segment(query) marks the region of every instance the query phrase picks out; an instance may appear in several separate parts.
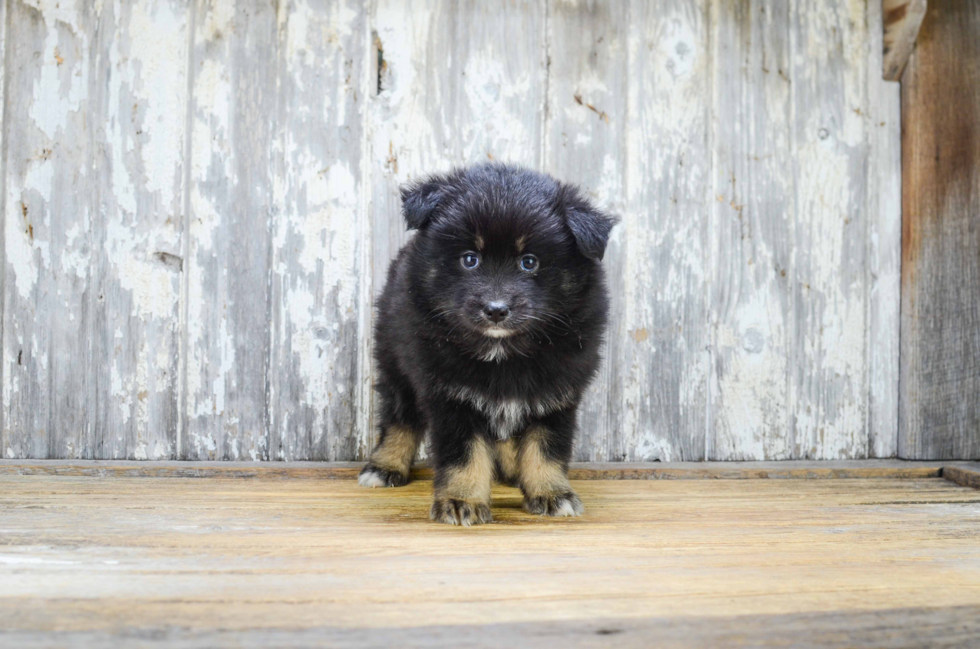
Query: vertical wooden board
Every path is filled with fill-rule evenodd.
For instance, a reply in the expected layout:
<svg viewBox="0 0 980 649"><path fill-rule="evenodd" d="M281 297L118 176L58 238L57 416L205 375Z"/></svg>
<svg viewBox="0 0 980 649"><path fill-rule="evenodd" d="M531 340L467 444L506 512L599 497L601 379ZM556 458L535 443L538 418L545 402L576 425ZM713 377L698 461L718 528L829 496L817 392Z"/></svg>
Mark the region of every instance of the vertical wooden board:
<svg viewBox="0 0 980 649"><path fill-rule="evenodd" d="M897 452L899 417L901 272L901 195L902 191L901 156L901 130L900 85L896 82L884 81L877 78L877 93L872 96L873 124L869 144L873 148L869 161L869 200L868 217L871 221L867 241L869 249L868 348L869 356L868 437L868 456L878 458L895 457Z"/></svg>
<svg viewBox="0 0 980 649"><path fill-rule="evenodd" d="M9 435L6 428L7 410L7 401L3 398L6 394L4 377L8 371L4 331L6 300L5 279L7 273L5 240L6 218L4 215L4 227L0 228L0 458L7 457L7 451L9 447L12 455L13 430ZM0 4L0 81L0 104L5 114L6 106L5 98L7 26L7 2ZM6 175L6 156L0 153L0 182L5 183L0 193L0 213L5 215L6 193L5 181ZM5 120L0 112L0 152L5 152Z"/></svg>
<svg viewBox="0 0 980 649"><path fill-rule="evenodd" d="M540 168L546 79L545 10L543 3L525 0L503 3L449 3L430 1L379 0L375 6L372 27L377 94L370 105L371 205L373 223L372 266L375 297L383 287L389 262L409 237L400 213L399 185L411 179L459 165L494 159ZM372 429L360 451L362 456L369 451L377 433Z"/></svg>
<svg viewBox="0 0 980 649"><path fill-rule="evenodd" d="M793 297L792 274L794 193L791 90L792 58L789 37L790 8L783 0L715 0L712 7L713 37L713 113L712 128L713 184L710 197L713 232L711 309L714 329L711 422L707 460L785 459L795 457L788 412L788 392L793 330Z"/></svg>
<svg viewBox="0 0 980 649"><path fill-rule="evenodd" d="M185 379L180 457L184 459L270 459L268 408L270 351L272 224L277 218L273 201L273 143L277 125L278 45L278 15L269 3L247 0L211 3L200 0L195 9L195 31L191 55L192 75L189 194L186 228L184 337Z"/></svg>
<svg viewBox="0 0 980 649"><path fill-rule="evenodd" d="M869 115L868 143L869 147L867 204L868 226L866 245L868 250L868 368L869 376L868 415L868 455L877 458L893 457L897 454L899 370L901 226L901 134L900 85L896 82L883 80L875 71L881 67L882 48L882 2L867 2L867 22L869 38L868 81Z"/></svg>
<svg viewBox="0 0 980 649"><path fill-rule="evenodd" d="M869 108L867 96L868 42L864 0L796 0L791 17L793 122L792 131L796 181L794 267L791 276L795 292L790 402L796 458L835 459L867 457L868 451L867 421L866 252L867 221L866 204Z"/></svg>
<svg viewBox="0 0 980 649"><path fill-rule="evenodd" d="M548 2L547 37L548 57L547 110L545 115L544 170L563 180L579 184L588 196L611 213L621 216L625 209L624 187L627 128L627 45L629 25L629 8L626 3L603 1L574 3L561 0ZM607 335L599 375L589 389L580 409L575 460L634 459L626 446L619 397L623 392L624 368L631 364L631 348L645 343L632 341L624 328L625 293L614 289L611 293L610 330ZM625 278L624 234L617 230L609 244L603 264L610 286L621 286Z"/></svg>
<svg viewBox="0 0 980 649"><path fill-rule="evenodd" d="M612 288L625 294L625 307L619 327L632 337L622 360L623 389L614 403L623 410L624 446L634 459L703 460L707 419L710 333L708 313L708 207L711 161L709 152L710 68L708 45L708 3L700 0L679 0L654 3L631 2L629 21L627 163L625 183L627 204L620 233L626 258L623 284Z"/></svg>
<svg viewBox="0 0 980 649"><path fill-rule="evenodd" d="M5 235L6 272L4 320L4 403L7 456L155 459L174 456L179 276L181 174L185 77L186 9L180 2L163 2L137 5L12 4L9 60L16 62L6 82L14 91L6 116Z"/></svg>
<svg viewBox="0 0 980 649"><path fill-rule="evenodd" d="M104 4L96 30L95 88L102 88L98 109L89 118L95 144L92 179L75 187L76 191L95 191L98 197L98 221L103 223L92 275L99 278L103 307L92 343L100 367L94 369L98 390L97 427L101 433L101 458L170 459L176 456L178 379L180 277L182 270L182 229L189 6L180 0L163 0L137 3L119 2Z"/></svg>
<svg viewBox="0 0 980 649"><path fill-rule="evenodd" d="M980 7L977 3L931 0L902 82L902 117L903 201L900 418L899 457L911 459L980 459L980 207L980 64Z"/></svg>
<svg viewBox="0 0 980 649"><path fill-rule="evenodd" d="M358 413L359 350L370 333L360 329L360 310L371 306L360 302L363 282L370 284L370 276L361 276L361 222L368 217L360 199L362 180L363 105L367 99L363 71L367 59L366 14L364 3L354 0L302 0L281 3L279 10L279 121L276 146L277 163L272 278L273 331L270 368L271 388L272 458L287 460L351 460L357 457L359 432L366 424Z"/></svg>
<svg viewBox="0 0 980 649"><path fill-rule="evenodd" d="M40 8L20 2L8 3L10 30L7 37L7 66L5 121L5 219L4 402L7 457L98 457L98 434L95 427L97 398L93 342L104 310L98 277L93 276L98 250L96 195L76 188L91 185L96 174L91 163L95 148L85 123L92 99L92 34L98 17L85 8Z"/></svg>

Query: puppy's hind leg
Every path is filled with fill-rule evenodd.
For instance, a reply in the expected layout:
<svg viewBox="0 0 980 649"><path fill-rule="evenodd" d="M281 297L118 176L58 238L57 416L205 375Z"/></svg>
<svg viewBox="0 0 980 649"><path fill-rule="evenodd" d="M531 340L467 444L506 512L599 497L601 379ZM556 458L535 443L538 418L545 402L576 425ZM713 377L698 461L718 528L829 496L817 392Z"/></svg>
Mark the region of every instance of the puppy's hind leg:
<svg viewBox="0 0 980 649"><path fill-rule="evenodd" d="M408 426L393 424L383 427L380 441L371 454L368 462L359 474L358 483L366 487L398 487L407 484L412 463L424 436L424 431Z"/></svg>
<svg viewBox="0 0 980 649"><path fill-rule="evenodd" d="M378 384L380 400L381 437L360 474L358 480L359 484L366 487L397 487L407 484L412 463L419 447L424 439L425 427L423 419L416 408L414 396L406 381L397 375L382 372Z"/></svg>

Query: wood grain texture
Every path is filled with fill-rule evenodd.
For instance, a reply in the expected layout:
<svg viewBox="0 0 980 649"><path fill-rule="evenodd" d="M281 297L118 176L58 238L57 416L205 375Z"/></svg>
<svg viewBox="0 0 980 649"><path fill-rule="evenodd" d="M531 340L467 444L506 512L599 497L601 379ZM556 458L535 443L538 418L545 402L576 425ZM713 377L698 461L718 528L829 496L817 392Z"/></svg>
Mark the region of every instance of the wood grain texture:
<svg viewBox="0 0 980 649"><path fill-rule="evenodd" d="M902 83L903 232L901 332L901 373L899 457L919 459L980 459L980 208L980 65L980 6L975 3L932 1Z"/></svg>
<svg viewBox="0 0 980 649"><path fill-rule="evenodd" d="M551 0L547 5L548 76L543 147L544 169L558 178L579 184L597 205L622 219L612 235L603 262L609 284L618 288L627 285L627 247L623 231L634 226L626 205L625 176L630 116L627 103L631 38L630 3L609 1L581 5ZM639 344L629 339L625 319L628 299L623 289L611 291L611 324L602 353L604 360L580 407L578 419L579 433L574 457L579 460L632 459L638 449L626 440L636 435L636 416L629 412L639 405L634 403L628 408L619 407L637 365L645 367L649 361L629 358Z"/></svg>
<svg viewBox="0 0 980 649"><path fill-rule="evenodd" d="M927 0L880 0L880 9L883 19L883 40L882 47L875 50L883 53L881 70L883 78L890 81L899 81L915 45L920 27L927 10ZM868 3L878 5L878 2Z"/></svg>
<svg viewBox="0 0 980 649"><path fill-rule="evenodd" d="M969 487L975 489L980 489L980 464L965 464L961 465L945 465L942 470L942 476L946 479L962 486Z"/></svg>
<svg viewBox="0 0 980 649"><path fill-rule="evenodd" d="M628 335L630 340L619 340L622 357L608 359L622 386L616 407L623 411L623 440L619 454L607 453L607 459L676 460L705 459L705 434L707 413L710 334L707 297L708 217L705 209L711 169L708 149L710 65L708 50L709 27L706 2L674 1L659 3L635 2L630 5L629 71L632 80L628 100L627 170L624 180L627 206L626 217L618 236L626 240L624 281L611 289L625 297L622 319L612 330L614 336Z"/></svg>
<svg viewBox="0 0 980 649"><path fill-rule="evenodd" d="M867 284L869 293L867 300L868 354L868 457L893 457L897 454L898 429L900 357L901 215L901 90L898 82L884 80L873 73L880 51L881 32L875 27L882 22L881 5L877 2L868 2L869 64L868 84L869 110L867 221L866 243L868 250Z"/></svg>
<svg viewBox="0 0 980 649"><path fill-rule="evenodd" d="M622 217L605 256L613 302L603 367L581 410L577 460L651 461L890 457L897 449L898 246L895 89L881 83L881 7L858 0L657 0L515 0L497 4L435 0L289 0L273 5L255 0L88 4L42 1L5 4L3 149L3 398L0 457L216 460L351 460L364 457L374 443L371 359L372 306L392 257L406 240L397 186L425 174L488 159L516 162L580 184L600 205Z"/></svg>
<svg viewBox="0 0 980 649"><path fill-rule="evenodd" d="M871 104L877 116L882 95L870 96L867 88L868 17L862 2L720 2L714 3L713 222L712 316L715 320L713 348L713 392L708 457L712 459L851 458L869 457L868 418L868 308L870 289L868 238L869 208L868 176L888 163L871 144ZM882 408L889 407L887 390L898 390L882 358L876 374L872 389L884 391ZM896 321L883 318L876 323L883 334L881 346L897 339ZM895 449L882 440L873 451L888 456ZM895 422L876 418L878 430ZM876 262L891 250L873 251ZM882 299L897 298L897 292L883 292ZM896 238L888 238L884 245L898 246ZM893 428L877 435L894 437Z"/></svg>
<svg viewBox="0 0 980 649"><path fill-rule="evenodd" d="M793 267L789 274L793 291L793 344L790 365L790 406L794 457L816 459L868 457L867 413L867 281L867 157L869 153L869 100L867 88L868 33L864 1L798 0L790 22L790 39L794 46L791 74L793 170L795 181L793 235Z"/></svg>
<svg viewBox="0 0 980 649"><path fill-rule="evenodd" d="M71 191L75 182L92 177L94 145L84 126L86 114L98 114L92 95L92 34L97 17L70 7L58 15L18 2L8 4L8 22L19 27L8 31L5 46L15 64L7 67L5 119L19 128L4 128L5 172L4 425L7 432L5 455L23 457L96 457L101 440L96 425L97 391L106 396L104 375L96 377L95 346L99 330L97 321L105 312L105 293L99 290L100 277L96 270L102 238L95 231L96 203L88 193ZM61 272L64 260L72 272ZM21 89L11 97L9 88ZM48 83L40 83L47 73Z"/></svg>
<svg viewBox="0 0 980 649"><path fill-rule="evenodd" d="M902 638L930 638L920 644L976 645L976 611L980 605L980 550L975 537L978 492L938 478L905 480L579 481L573 485L587 505L586 515L577 519L543 519L522 512L516 489L493 490L495 523L470 529L444 527L427 520L431 482L417 482L400 489L362 489L353 481L205 480L0 476L4 542L0 558L0 631L8 638L46 644L80 644L83 640L205 645L268 640L270 644L322 644L333 638L417 638L421 644L468 638L478 645L510 625L514 645L574 646L577 639L650 644L653 620L662 620L672 643L687 646L759 646L791 634L791 645L807 644L812 634L836 645L902 646Z"/></svg>
<svg viewBox="0 0 980 649"><path fill-rule="evenodd" d="M955 649L980 641L980 606L952 606L948 607L910 607L879 610L814 612L766 615L618 618L594 620L558 620L470 625L436 624L416 627L354 628L315 626L300 628L266 628L235 631L173 628L148 630L126 630L126 640L145 646L206 647L227 645L244 648L276 646L353 648L398 646L435 648L517 646L532 647L606 648L614 641L616 647L645 649L653 643L662 648L777 647L839 648L842 644L855 649L916 649L925 646ZM18 647L58 645L110 647L118 642L118 634L108 631L19 631L3 634L3 638Z"/></svg>
<svg viewBox="0 0 980 649"><path fill-rule="evenodd" d="M792 436L791 377L794 372L794 332L793 231L796 184L793 171L795 153L792 129L792 44L789 31L792 6L779 0L743 2L724 0L714 2L712 162L713 174L710 200L713 234L711 293L713 381L707 460L783 459L800 457Z"/></svg>
<svg viewBox="0 0 980 649"><path fill-rule="evenodd" d="M12 62L6 79L5 142L4 430L6 456L33 457L174 458L177 428L178 310L182 219L184 112L170 110L185 103L187 14L184 3L165 1L137 4L10 3L7 60Z"/></svg>
<svg viewBox="0 0 980 649"><path fill-rule="evenodd" d="M367 426L358 407L362 382L359 347L370 335L361 319L363 283L370 283L370 276L362 273L362 257L370 253L370 242L363 239L363 222L370 217L361 201L364 187L362 161L364 109L369 89L365 74L367 17L364 3L354 0L323 0L280 4L278 20L277 133L271 146L274 158L274 203L271 280L272 322L269 398L271 456L276 459L336 460L356 457L359 449L357 432Z"/></svg>
<svg viewBox="0 0 980 649"><path fill-rule="evenodd" d="M0 459L7 457L8 442L13 443L13 434L8 434L6 424L9 409L6 397L10 392L6 388L4 377L10 371L7 367L7 357L5 344L6 310L7 305L6 288L7 269L6 230L7 219L5 210L7 192L5 183L7 163L5 143L6 89L6 74L7 5L6 1L0 9L0 79L4 79L0 86L0 104L3 108L0 114L0 180L4 185L0 193L0 212L3 216L3 226L0 230ZM13 456L13 449L9 455Z"/></svg>
<svg viewBox="0 0 980 649"><path fill-rule="evenodd" d="M192 130L190 140L190 197L187 213L188 248L184 295L185 404L180 455L181 459L268 459L276 457L270 443L271 266L273 255L273 225L278 219L275 201L273 144L280 122L277 102L279 46L278 18L271 4L255 1L209 3L202 0L195 5L195 27L191 59L193 74Z"/></svg>

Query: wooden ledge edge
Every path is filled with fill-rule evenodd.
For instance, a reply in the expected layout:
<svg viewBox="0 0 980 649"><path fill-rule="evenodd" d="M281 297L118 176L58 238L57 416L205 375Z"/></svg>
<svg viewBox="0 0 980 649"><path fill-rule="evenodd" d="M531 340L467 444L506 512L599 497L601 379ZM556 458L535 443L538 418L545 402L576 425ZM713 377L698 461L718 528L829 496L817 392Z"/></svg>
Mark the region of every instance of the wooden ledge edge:
<svg viewBox="0 0 980 649"><path fill-rule="evenodd" d="M972 464L967 464L945 465L942 470L942 477L959 485L976 489L980 489L980 463L974 463Z"/></svg>
<svg viewBox="0 0 980 649"><path fill-rule="evenodd" d="M974 480L980 481L980 475L966 463L908 461L898 460L852 460L846 461L696 462L596 463L572 463L568 476L573 480L798 479L908 479L946 477L961 484ZM222 462L67 460L5 460L0 460L0 476L50 475L72 477L152 477L175 478L298 479L355 480L363 464L359 462ZM412 479L432 479L432 469L424 465L413 468Z"/></svg>

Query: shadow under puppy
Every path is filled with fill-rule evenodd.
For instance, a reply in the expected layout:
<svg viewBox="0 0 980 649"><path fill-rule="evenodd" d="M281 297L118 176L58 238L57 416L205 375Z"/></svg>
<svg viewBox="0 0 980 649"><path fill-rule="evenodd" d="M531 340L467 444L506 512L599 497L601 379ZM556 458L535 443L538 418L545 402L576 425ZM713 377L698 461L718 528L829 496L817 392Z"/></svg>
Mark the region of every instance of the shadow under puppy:
<svg viewBox="0 0 980 649"><path fill-rule="evenodd" d="M386 285L378 304L375 344L380 402L380 440L358 478L361 486L404 486L418 448L428 429L435 472L432 520L467 525L491 521L490 496L493 478L521 488L527 512L557 516L580 515L584 507L567 480L579 403L600 362L599 351L606 323L608 297L600 263L614 219L597 209L573 187L536 172L494 162L431 177L402 189L403 213L409 228L419 230L390 266Z"/></svg>

